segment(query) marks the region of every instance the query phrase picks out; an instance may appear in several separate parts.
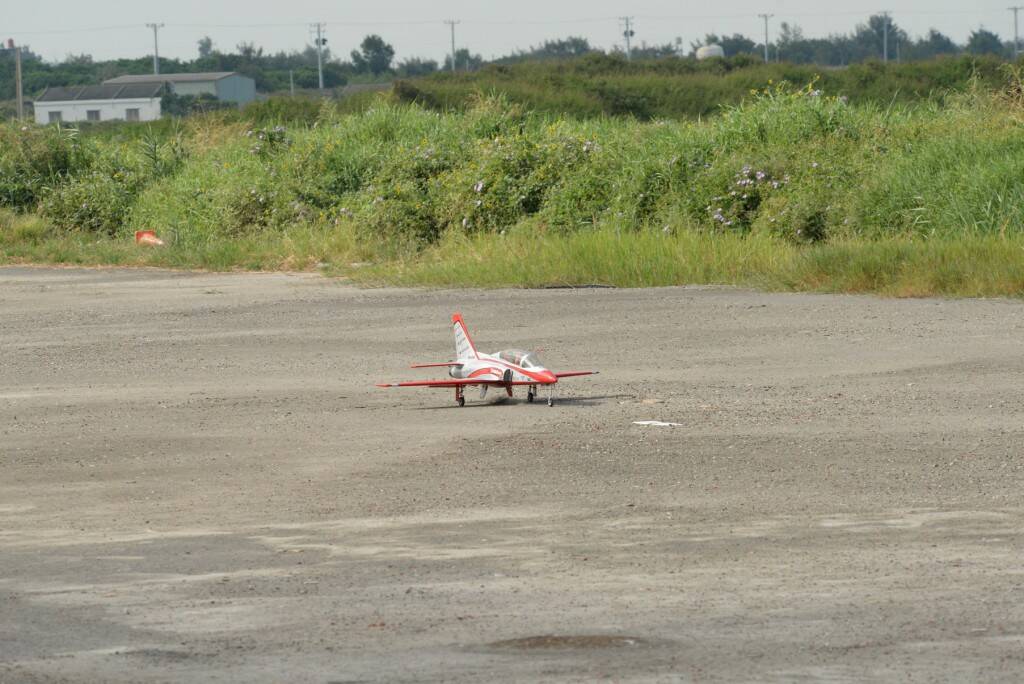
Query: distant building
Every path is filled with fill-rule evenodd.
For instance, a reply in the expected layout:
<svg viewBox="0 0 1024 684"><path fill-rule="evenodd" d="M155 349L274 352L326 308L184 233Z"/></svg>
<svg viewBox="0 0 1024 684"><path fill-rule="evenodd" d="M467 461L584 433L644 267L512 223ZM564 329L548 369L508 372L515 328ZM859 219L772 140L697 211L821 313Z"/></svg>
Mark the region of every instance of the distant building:
<svg viewBox="0 0 1024 684"><path fill-rule="evenodd" d="M160 74L156 75L127 75L107 80L101 85L49 88L35 100L35 118L38 123L101 121L119 120L132 121L152 121L161 118L161 97L168 91L183 96L211 95L219 100L243 105L256 99L255 80L234 72L215 72L209 73Z"/></svg>
<svg viewBox="0 0 1024 684"><path fill-rule="evenodd" d="M167 84L174 94L184 96L211 95L222 101L235 103L241 105L254 101L256 97L255 80L235 72L213 72L209 73L177 73L153 75L126 75L104 81L104 85L158 85Z"/></svg>
<svg viewBox="0 0 1024 684"><path fill-rule="evenodd" d="M701 61L714 58L725 58L725 53L724 49L721 45L715 44L711 44L702 47L697 50L696 55L697 59Z"/></svg>
<svg viewBox="0 0 1024 684"><path fill-rule="evenodd" d="M163 84L138 84L134 85L101 85L48 88L34 101L35 121L41 124L61 122L107 121L112 120L139 121L151 121L161 118L161 97L164 91Z"/></svg>

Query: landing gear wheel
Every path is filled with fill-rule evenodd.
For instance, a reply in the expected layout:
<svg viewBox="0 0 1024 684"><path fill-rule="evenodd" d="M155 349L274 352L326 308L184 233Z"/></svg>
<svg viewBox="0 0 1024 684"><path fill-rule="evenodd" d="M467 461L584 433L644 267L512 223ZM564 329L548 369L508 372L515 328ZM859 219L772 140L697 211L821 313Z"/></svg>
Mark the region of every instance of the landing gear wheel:
<svg viewBox="0 0 1024 684"><path fill-rule="evenodd" d="M554 406L554 400L553 398L549 398L547 402L549 408Z"/></svg>
<svg viewBox="0 0 1024 684"><path fill-rule="evenodd" d="M527 399L528 403L534 403L535 399L535 395L531 390L527 395Z"/></svg>
<svg viewBox="0 0 1024 684"><path fill-rule="evenodd" d="M465 397L459 397L458 400L458 406L460 407L464 407L466 403L466 401Z"/></svg>

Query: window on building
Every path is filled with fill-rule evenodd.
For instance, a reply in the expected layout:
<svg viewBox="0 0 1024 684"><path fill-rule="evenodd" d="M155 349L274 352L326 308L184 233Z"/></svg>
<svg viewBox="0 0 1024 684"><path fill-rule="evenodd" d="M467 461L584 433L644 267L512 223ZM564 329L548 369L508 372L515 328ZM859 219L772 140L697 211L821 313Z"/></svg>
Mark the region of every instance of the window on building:
<svg viewBox="0 0 1024 684"><path fill-rule="evenodd" d="M88 121L100 121L100 110L87 110L86 113Z"/></svg>
<svg viewBox="0 0 1024 684"><path fill-rule="evenodd" d="M126 121L140 121L140 109L136 108L130 108L126 110Z"/></svg>
<svg viewBox="0 0 1024 684"><path fill-rule="evenodd" d="M48 114L48 121L51 123L57 123L62 122L62 111L49 111Z"/></svg>

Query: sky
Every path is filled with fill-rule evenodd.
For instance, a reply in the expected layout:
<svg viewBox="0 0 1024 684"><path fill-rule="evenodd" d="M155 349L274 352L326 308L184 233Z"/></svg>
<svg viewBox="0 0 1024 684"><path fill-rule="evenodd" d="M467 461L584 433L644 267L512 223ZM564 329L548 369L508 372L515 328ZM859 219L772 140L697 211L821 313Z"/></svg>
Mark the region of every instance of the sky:
<svg viewBox="0 0 1024 684"><path fill-rule="evenodd" d="M311 23L326 22L326 36L333 53L347 56L369 32L379 34L396 48L399 59L415 56L442 60L450 49L450 30L444 20L460 20L456 28L457 45L490 58L570 35L587 37L593 45L607 49L622 43L621 16L635 17L636 43L665 44L681 38L687 47L708 33L739 33L763 41L764 25L758 14L773 14L770 24L773 35L782 20L802 27L807 38L850 31L874 12L889 11L898 24L914 37L935 28L963 43L971 31L983 26L1009 41L1013 34L1013 18L1007 2L936 0L859 0L719 0L715 2L684 0L521 0L500 2L484 0L380 0L373 2L309 0L192 0L116 2L100 0L49 0L44 5L2 0L0 39L12 38L53 62L72 54L91 54L96 60L152 55L153 35L146 23L164 23L159 33L160 55L166 57L195 58L197 41L208 34L218 49L230 52L240 41L252 42L269 52L300 50L311 43Z"/></svg>

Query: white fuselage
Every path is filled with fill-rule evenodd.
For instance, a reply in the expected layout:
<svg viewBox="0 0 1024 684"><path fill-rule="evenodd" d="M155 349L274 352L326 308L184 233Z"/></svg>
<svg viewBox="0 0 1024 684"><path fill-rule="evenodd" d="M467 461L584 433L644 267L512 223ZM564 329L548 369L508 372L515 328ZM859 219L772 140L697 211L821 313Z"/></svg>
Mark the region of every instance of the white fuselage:
<svg viewBox="0 0 1024 684"><path fill-rule="evenodd" d="M462 359L459 366L453 366L450 370L451 377L462 380L477 379L482 381L503 382L520 385L548 385L557 383L557 377L545 368L535 365L528 368L521 367L500 357L506 353L501 353L494 355L480 353L477 358Z"/></svg>

